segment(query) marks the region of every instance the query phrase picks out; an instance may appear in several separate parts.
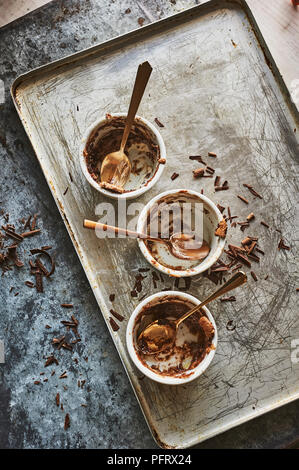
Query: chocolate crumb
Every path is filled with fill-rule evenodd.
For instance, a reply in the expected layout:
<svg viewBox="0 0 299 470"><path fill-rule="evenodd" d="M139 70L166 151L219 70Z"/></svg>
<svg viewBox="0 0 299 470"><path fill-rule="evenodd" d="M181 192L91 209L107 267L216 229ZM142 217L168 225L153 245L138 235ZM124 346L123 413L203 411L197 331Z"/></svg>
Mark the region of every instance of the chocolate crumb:
<svg viewBox="0 0 299 470"><path fill-rule="evenodd" d="M111 302L114 302L115 298L115 294L110 294L109 299Z"/></svg>
<svg viewBox="0 0 299 470"><path fill-rule="evenodd" d="M222 221L220 221L215 232L215 235L220 237L221 238L225 238L227 230L227 224L225 220L223 218Z"/></svg>
<svg viewBox="0 0 299 470"><path fill-rule="evenodd" d="M253 212L251 213L247 216L247 220L250 221L254 219L255 217L254 213Z"/></svg>
<svg viewBox="0 0 299 470"><path fill-rule="evenodd" d="M115 330L115 332L119 330L119 327L115 321L112 317L109 317L110 324L113 330L114 332Z"/></svg>
<svg viewBox="0 0 299 470"><path fill-rule="evenodd" d="M256 275L253 271L249 272L251 273L251 275L255 282L258 280Z"/></svg>
<svg viewBox="0 0 299 470"><path fill-rule="evenodd" d="M221 204L217 204L217 207L221 213L223 213L225 209L225 207L220 205Z"/></svg>
<svg viewBox="0 0 299 470"><path fill-rule="evenodd" d="M265 222L263 221L260 222L261 224L262 225L269 229L270 226Z"/></svg>
<svg viewBox="0 0 299 470"><path fill-rule="evenodd" d="M55 399L57 407L59 407L60 403L60 395L61 394L57 393Z"/></svg>
<svg viewBox="0 0 299 470"><path fill-rule="evenodd" d="M138 24L141 26L143 26L145 19L143 17L139 17L138 20Z"/></svg>
<svg viewBox="0 0 299 470"><path fill-rule="evenodd" d="M203 168L200 168L193 170L193 175L196 179L197 178L204 176L205 169Z"/></svg>
<svg viewBox="0 0 299 470"><path fill-rule="evenodd" d="M68 412L65 416L64 429L65 430L67 430L70 426L70 418Z"/></svg>
<svg viewBox="0 0 299 470"><path fill-rule="evenodd" d="M220 298L221 303L222 302L225 302L236 301L236 297L232 295L233 296L228 297L224 297Z"/></svg>
<svg viewBox="0 0 299 470"><path fill-rule="evenodd" d="M175 180L179 175L178 173L174 172L171 177L171 180Z"/></svg>
<svg viewBox="0 0 299 470"><path fill-rule="evenodd" d="M217 156L217 154L213 152L208 152L208 156L216 158Z"/></svg>

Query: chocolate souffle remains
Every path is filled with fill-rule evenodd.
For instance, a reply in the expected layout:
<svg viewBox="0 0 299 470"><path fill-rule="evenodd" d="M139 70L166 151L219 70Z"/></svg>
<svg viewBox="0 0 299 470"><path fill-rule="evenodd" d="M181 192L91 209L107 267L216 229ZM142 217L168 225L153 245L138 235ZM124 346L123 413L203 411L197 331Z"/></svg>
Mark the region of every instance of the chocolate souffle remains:
<svg viewBox="0 0 299 470"><path fill-rule="evenodd" d="M180 378L184 378L192 374L192 370L201 363L208 353L214 348L213 341L215 331L213 326L203 311L195 313L181 323L177 331L175 344L172 350L158 353L154 355L148 355L142 352L138 346L135 338L134 345L135 349L138 356L143 365L160 375ZM176 319L180 317L189 310L195 306L191 301L174 296L167 295L154 300L143 307L136 320L134 328L134 337L137 338L139 333L149 324L158 319Z"/></svg>
<svg viewBox="0 0 299 470"><path fill-rule="evenodd" d="M132 168L129 179L124 187L124 192L128 192L133 191L147 185L152 179L156 173L161 163L160 158L160 150L155 137L148 127L143 124L140 119L135 118L135 123L132 127L125 149L125 152L131 162ZM106 120L90 135L83 152L85 158L87 169L91 176L97 183L101 184L100 174L102 162L106 155L119 150L124 129L126 117L106 115Z"/></svg>
<svg viewBox="0 0 299 470"><path fill-rule="evenodd" d="M180 271L192 268L196 266L202 262L209 252L210 240L210 236L205 224L208 222L204 215L208 216L209 211L201 205L199 210L204 213L202 215L203 226L202 228L203 232L202 249L208 252L202 260L192 259L192 251L190 251L190 259L183 259L176 256L170 245L165 237L168 233L169 238L175 233L195 233L196 203L197 204L202 202L195 196L190 194L182 190L175 194L167 195L159 200L157 205L151 209L147 215L147 218L142 231L150 236L152 228L157 229L156 237L166 240L163 244L148 240L144 242L151 256L160 264L167 268L174 269ZM191 208L191 215L189 221L185 214L184 209L188 204ZM177 205L177 210L169 210L169 214L164 212L167 206L170 208L172 204Z"/></svg>

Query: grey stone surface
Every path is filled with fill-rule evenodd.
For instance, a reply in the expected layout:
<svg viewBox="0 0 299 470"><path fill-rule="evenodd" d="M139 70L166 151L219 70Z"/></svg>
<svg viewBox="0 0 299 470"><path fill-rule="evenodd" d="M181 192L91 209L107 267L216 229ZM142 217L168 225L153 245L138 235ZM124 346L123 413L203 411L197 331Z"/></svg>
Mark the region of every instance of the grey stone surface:
<svg viewBox="0 0 299 470"><path fill-rule="evenodd" d="M0 365L0 448L157 448L147 426L80 264L25 133L16 113L9 95L9 87L16 76L30 69L75 52L99 42L138 27L138 18L143 17L147 23L198 3L192 0L155 0L129 1L79 0L53 3L0 30L0 79L5 83L5 103L0 106L0 202L0 207L10 214L10 222L19 225L19 219L39 212L38 226L42 229L42 235L23 241L21 255L27 266L7 273L0 280L0 339L4 339L6 363ZM299 411L298 402L291 404L203 443L197 448L279 448L299 435ZM32 280L28 270L29 248L51 244L56 257L57 267L53 279L45 279L45 294L40 294L24 285L25 280ZM51 338L65 332L60 321L69 317L71 312L60 307L61 302L72 302L75 307L73 311L80 322L79 329L83 341L75 346L73 353L61 349L56 355L60 365L44 368L45 357L53 352ZM70 414L71 426L67 432L63 430L65 412ZM64 411L55 405L56 392L60 393ZM87 380L83 389L78 387L77 380ZM57 378L65 369L68 375L67 379ZM34 380L42 380L41 385L34 385ZM45 329L46 324L51 325L51 329ZM125 14L128 7L132 11Z"/></svg>

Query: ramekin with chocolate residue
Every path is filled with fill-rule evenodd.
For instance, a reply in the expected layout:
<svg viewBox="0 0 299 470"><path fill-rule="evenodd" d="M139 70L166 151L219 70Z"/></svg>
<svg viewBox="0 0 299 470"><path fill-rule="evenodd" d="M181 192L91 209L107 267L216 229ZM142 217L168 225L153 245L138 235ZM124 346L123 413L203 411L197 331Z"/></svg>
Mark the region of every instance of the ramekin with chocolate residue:
<svg viewBox="0 0 299 470"><path fill-rule="evenodd" d="M164 169L166 162L166 152L163 140L159 132L154 125L140 116L136 116L125 149L125 151L131 163L131 172L128 180L119 192L116 185L115 190L111 189L107 189L101 186L101 180L100 176L101 164L106 155L119 150L125 124L126 114L122 113L115 113L112 116L108 114L103 118L91 125L87 130L82 140L80 150L80 162L82 171L89 184L98 191L106 196L116 199L129 199L138 197L153 187L160 177Z"/></svg>
<svg viewBox="0 0 299 470"><path fill-rule="evenodd" d="M197 298L184 292L170 291L165 291L154 294L143 300L132 313L128 323L126 335L127 347L131 358L136 366L144 375L153 380L164 384L173 385L185 384L199 377L209 366L215 354L217 343L217 330L215 322L207 307L203 307L200 312L196 312L179 325L177 330L176 341L173 349L153 355L144 354L138 346L138 337L141 331L150 323L158 318L169 319L176 319L195 306L201 304Z"/></svg>
<svg viewBox="0 0 299 470"><path fill-rule="evenodd" d="M156 230L154 236L165 239L166 243L138 239L139 248L146 259L151 265L166 274L176 277L185 277L197 275L207 270L214 264L222 254L225 244L226 231L227 225L222 215L217 207L209 198L195 191L182 189L176 189L161 193L150 201L143 209L140 214L137 224L137 231L141 233L152 234L152 229ZM200 238L205 245L209 247L209 253L202 259L182 259L176 256L171 250L167 241L171 235L179 230L182 222L190 233L197 233L198 227L202 233ZM178 210L170 209L172 205L177 206ZM202 222L202 226L198 222L198 220ZM220 225L223 230L219 231ZM189 216L186 215L189 209ZM182 233L186 230L183 228Z"/></svg>

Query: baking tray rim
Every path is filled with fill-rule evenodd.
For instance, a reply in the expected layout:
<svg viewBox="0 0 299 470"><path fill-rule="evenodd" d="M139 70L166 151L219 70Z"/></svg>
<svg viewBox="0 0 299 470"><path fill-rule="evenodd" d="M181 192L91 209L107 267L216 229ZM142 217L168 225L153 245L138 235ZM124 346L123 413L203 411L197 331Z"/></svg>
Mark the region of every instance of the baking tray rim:
<svg viewBox="0 0 299 470"><path fill-rule="evenodd" d="M284 96L290 111L295 121L299 123L299 112L280 72L265 41L253 14L246 0L208 0L201 4L191 7L162 19L153 22L140 28L136 28L126 33L97 44L30 70L19 75L13 82L10 88L11 96L17 112L32 146L37 159L44 174L45 172L31 138L29 128L25 119L22 115L20 102L18 100L18 87L28 80L51 69L51 72L66 65L70 65L79 60L97 53L105 54L110 50L137 37L138 40L145 36L150 32L159 33L165 24L165 31L171 27L182 23L218 8L233 7L240 7L245 13L264 55L265 60L280 88L281 92ZM161 439L156 429L146 400L138 390L140 388L137 379L133 380L134 374L130 375L129 370L133 368L130 359L122 352L125 348L108 324L107 315L102 315L109 331L127 375L150 431L157 445L163 449L182 449L191 447L257 417L279 408L284 405L299 399L299 391L291 396L280 399L274 404L270 404L259 410L249 413L242 417L237 417L228 424L223 425L203 437L199 435L180 445L171 445ZM65 213L63 205L50 181L46 178L48 185L73 244L76 252L101 310L109 312L98 284L94 287L93 279L87 268L86 256L82 253L71 226Z"/></svg>

